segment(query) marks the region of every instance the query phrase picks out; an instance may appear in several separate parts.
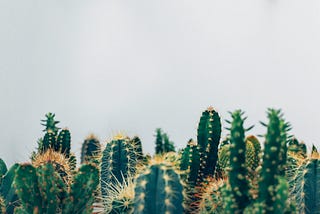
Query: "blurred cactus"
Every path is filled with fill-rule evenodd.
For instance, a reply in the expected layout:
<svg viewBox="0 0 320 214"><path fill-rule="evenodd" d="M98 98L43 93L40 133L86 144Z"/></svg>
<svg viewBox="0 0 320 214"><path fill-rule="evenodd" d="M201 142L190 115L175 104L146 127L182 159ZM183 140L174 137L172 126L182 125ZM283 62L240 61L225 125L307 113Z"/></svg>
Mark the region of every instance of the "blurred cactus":
<svg viewBox="0 0 320 214"><path fill-rule="evenodd" d="M129 138L122 135L117 135L119 136L115 136L113 140L107 143L102 155L101 166L101 191L104 198L107 194L107 183L115 183L118 181L122 183L124 179L131 175L133 176L135 174L137 162L137 154L133 144L129 139Z"/></svg>
<svg viewBox="0 0 320 214"><path fill-rule="evenodd" d="M18 197L16 193L16 190L13 184L14 184L14 180L16 172L15 172L19 165L20 164L14 164L2 177L1 181L0 190L0 195L4 200L6 212L4 213L11 214L14 212L14 208L18 206L19 206L20 202L19 203Z"/></svg>
<svg viewBox="0 0 320 214"><path fill-rule="evenodd" d="M140 138L138 136L134 136L132 139L132 142L136 151L137 155L138 162L139 161L143 161L144 159L142 145Z"/></svg>
<svg viewBox="0 0 320 214"><path fill-rule="evenodd" d="M305 158L307 157L307 150L306 145L302 142L300 143L294 136L293 138L289 140L288 145L288 153L290 153L295 156L299 156Z"/></svg>
<svg viewBox="0 0 320 214"><path fill-rule="evenodd" d="M146 214L175 213L183 213L183 201L184 197L183 190L183 186L180 180L179 174L175 172L173 168L170 166L160 162L155 162L157 163L152 164L141 174L137 178L135 182L136 186L135 188L134 209L134 213L139 214L141 213Z"/></svg>
<svg viewBox="0 0 320 214"><path fill-rule="evenodd" d="M173 142L169 140L169 138L167 134L162 132L163 131L159 128L157 129L156 130L156 144L155 153L157 154L161 154L169 152L174 152L175 150L174 144Z"/></svg>
<svg viewBox="0 0 320 214"><path fill-rule="evenodd" d="M277 206L276 201L277 195L276 188L278 185L278 177L285 175L285 161L282 157L286 156L287 133L290 129L290 125L284 121L283 116L280 110L268 109L268 115L269 123L267 124L261 123L267 127L267 133L265 137L266 138L264 150L263 160L260 178L259 185L259 195L258 199L259 203L262 203L262 206L266 213L275 213L276 207Z"/></svg>
<svg viewBox="0 0 320 214"><path fill-rule="evenodd" d="M92 134L91 133L85 140L82 145L81 152L81 164L90 162L98 164L99 163L99 159L101 155L101 145L97 137Z"/></svg>
<svg viewBox="0 0 320 214"><path fill-rule="evenodd" d="M91 206L94 200L93 193L96 189L98 184L98 169L92 165L83 165L76 174L72 180L70 187L66 186L57 172L56 173L52 164L48 163L48 164L40 166L36 168L29 164L20 165L16 173L15 184L19 198L21 199L22 207L19 212L31 213L46 213L50 214L61 213L91 213L92 209Z"/></svg>
<svg viewBox="0 0 320 214"><path fill-rule="evenodd" d="M246 166L246 155L250 154L254 159L255 152L253 146L250 141L247 145L252 145L252 148L248 147L251 150L246 151L245 132L251 128L244 130L243 124L246 118L243 119L244 112L240 110L236 110L231 114L233 121L229 124L231 125L230 132L231 132L230 137L230 161L229 182L231 189L231 194L230 196L234 202L228 211L228 212L233 213L242 213L246 206L250 203L249 188L249 184L247 178L248 170Z"/></svg>

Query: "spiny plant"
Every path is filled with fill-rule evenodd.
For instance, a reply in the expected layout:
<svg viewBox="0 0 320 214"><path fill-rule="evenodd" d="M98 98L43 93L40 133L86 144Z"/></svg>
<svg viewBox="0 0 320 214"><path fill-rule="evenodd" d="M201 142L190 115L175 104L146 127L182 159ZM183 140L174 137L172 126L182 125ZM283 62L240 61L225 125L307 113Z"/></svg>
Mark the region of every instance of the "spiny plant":
<svg viewBox="0 0 320 214"><path fill-rule="evenodd" d="M242 118L244 113L240 110L237 110L232 113L230 113L233 120L231 121L226 121L231 125L230 132L230 161L229 182L231 189L231 193L230 198L234 203L230 207L231 210L228 210L229 213L243 213L244 209L250 202L249 188L249 184L247 178L248 170L246 166L246 151L245 132L251 129L252 127L246 129L242 126L246 118Z"/></svg>
<svg viewBox="0 0 320 214"><path fill-rule="evenodd" d="M19 164L15 164L7 171L4 170L5 166L5 164L3 161L2 169L2 173L5 172L5 173L1 175L0 196L2 197L4 205L5 205L4 209L7 210L3 213L11 214L14 212L14 208L20 204L18 197L16 193L16 190L13 184L14 183L15 173L16 175L15 170L18 168Z"/></svg>
<svg viewBox="0 0 320 214"><path fill-rule="evenodd" d="M218 157L218 148L220 140L221 134L221 122L219 114L215 111L213 107L209 107L207 110L202 113L198 127L197 141L199 146L201 163L200 166L200 171L199 175L198 180L201 181L209 176L214 176L214 174Z"/></svg>
<svg viewBox="0 0 320 214"><path fill-rule="evenodd" d="M126 179L130 175L134 175L136 170L137 160L138 160L136 151L135 146L129 138L121 134L114 136L113 140L107 143L102 155L101 164L101 188L102 196L106 196L108 192L108 183L116 183L118 180L121 184L123 182L123 178Z"/></svg>
<svg viewBox="0 0 320 214"><path fill-rule="evenodd" d="M225 212L223 208L222 188L225 184L227 180L221 179L217 180L213 179L209 179L207 184L202 186L205 188L200 193L200 200L199 207L194 213L206 214L210 213L215 214L221 214Z"/></svg>
<svg viewBox="0 0 320 214"><path fill-rule="evenodd" d="M169 152L174 152L175 150L174 144L173 142L169 140L169 138L167 134L162 132L163 131L159 128L157 129L156 130L156 145L155 152L157 155Z"/></svg>
<svg viewBox="0 0 320 214"><path fill-rule="evenodd" d="M51 131L55 133L56 135L57 133L58 132L60 128L56 126L59 122L54 119L55 115L55 114L50 112L45 115L46 117L46 119L40 121L44 123L40 124L46 127L45 128L43 131L46 132L50 130Z"/></svg>
<svg viewBox="0 0 320 214"><path fill-rule="evenodd" d="M123 178L122 182L119 182L116 177L113 179L117 182L113 183L107 183L107 189L108 193L102 198L104 206L104 208L103 212L106 213L116 214L129 213L133 213L134 209L134 185L133 181L134 179L130 176L126 178L128 179Z"/></svg>
<svg viewBox="0 0 320 214"><path fill-rule="evenodd" d="M49 163L36 168L30 164L26 164L20 165L16 171L15 184L19 198L21 199L22 205L19 212L30 213L30 214L37 213L63 213L75 213L88 214L92 212L92 204L94 199L93 194L98 185L98 178L99 172L95 165L82 165L73 178L73 180L68 187L62 180L60 176L54 169L53 165Z"/></svg>
<svg viewBox="0 0 320 214"><path fill-rule="evenodd" d="M269 109L268 114L269 124L261 123L267 127L267 133L265 137L265 145L264 150L262 167L260 176L259 187L259 192L258 201L259 205L254 205L260 209L256 209L256 211L261 210L260 207L266 213L276 213L277 208L278 204L276 200L279 196L276 190L279 184L279 180L285 175L286 159L287 145L288 131L291 129L289 124L284 120L281 110ZM291 208L286 207L283 211L284 213Z"/></svg>
<svg viewBox="0 0 320 214"><path fill-rule="evenodd" d="M315 147L313 145L311 156L299 160L297 168L288 172L289 176L288 175L290 187L290 196L292 200L296 203L299 213L308 213L306 214L320 213L320 158L318 153Z"/></svg>
<svg viewBox="0 0 320 214"><path fill-rule="evenodd" d="M99 141L95 135L91 134L85 139L85 140L82 145L81 152L81 164L90 162L97 163L98 165L99 161L100 160L98 160L101 155L101 145Z"/></svg>
<svg viewBox="0 0 320 214"><path fill-rule="evenodd" d="M140 161L143 161L144 159L142 145L141 140L138 136L134 136L132 139L133 145L135 145L135 147L134 147L136 151L137 155L137 159Z"/></svg>
<svg viewBox="0 0 320 214"><path fill-rule="evenodd" d="M161 161L155 160L144 172L139 175L135 181L134 213L139 214L149 214L172 213L183 213L184 209L183 203L184 197L184 188L181 182L179 174L175 171L173 167Z"/></svg>

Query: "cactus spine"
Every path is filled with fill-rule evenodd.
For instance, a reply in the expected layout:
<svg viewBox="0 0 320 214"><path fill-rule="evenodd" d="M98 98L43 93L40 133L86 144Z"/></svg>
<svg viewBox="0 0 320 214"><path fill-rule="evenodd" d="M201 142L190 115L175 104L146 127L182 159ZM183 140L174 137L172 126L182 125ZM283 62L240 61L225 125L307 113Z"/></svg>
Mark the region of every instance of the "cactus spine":
<svg viewBox="0 0 320 214"><path fill-rule="evenodd" d="M183 185L181 184L179 175L175 172L173 168L168 165L161 163L155 163L150 166L136 179L135 196L135 205L134 214L149 214L172 213L176 213L178 214L183 213Z"/></svg>

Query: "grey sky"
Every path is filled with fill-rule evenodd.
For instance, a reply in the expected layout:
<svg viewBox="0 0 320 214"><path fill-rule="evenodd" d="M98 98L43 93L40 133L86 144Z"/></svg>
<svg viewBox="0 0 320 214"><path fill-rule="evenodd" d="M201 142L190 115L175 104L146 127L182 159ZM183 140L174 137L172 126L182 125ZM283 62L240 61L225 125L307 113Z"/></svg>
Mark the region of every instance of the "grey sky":
<svg viewBox="0 0 320 214"><path fill-rule="evenodd" d="M249 118L246 125L257 124L251 133L262 134L266 131L257 122L266 118L265 112L268 107L283 108L286 117L294 127L292 133L309 145L313 143L319 146L318 131L320 127L319 101L320 81L320 0L226 0L190 1L184 0L142 1L85 1L81 0L39 1L0 0L0 95L1 99L0 114L0 157L10 164L16 161L28 161L28 157L36 145L36 139L42 136L40 121L48 111L54 112L62 127L69 127L73 140L73 151L79 154L82 140L92 131L103 141L111 137L114 132L122 130L131 136L137 134L142 138L145 151L154 152L154 130L158 127L163 128L178 147L182 147L190 137L196 138L196 128L201 112L211 104L219 111L223 119L229 119L227 112L239 108L243 109Z"/></svg>

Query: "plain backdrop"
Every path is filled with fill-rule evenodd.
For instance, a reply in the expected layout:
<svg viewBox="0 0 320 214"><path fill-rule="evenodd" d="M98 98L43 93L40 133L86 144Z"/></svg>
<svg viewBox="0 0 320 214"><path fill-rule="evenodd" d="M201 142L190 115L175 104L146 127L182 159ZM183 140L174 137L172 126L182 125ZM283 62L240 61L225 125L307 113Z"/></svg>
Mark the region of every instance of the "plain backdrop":
<svg viewBox="0 0 320 214"><path fill-rule="evenodd" d="M55 1L31 0L0 0L0 156L8 163L29 161L29 156L36 146L37 139L43 136L40 121L48 111L54 112L62 127L68 127L72 135L72 150L79 155L82 141L90 133L96 134L103 144L120 130L131 136L136 134L141 137L145 152L154 153L154 130L160 126L167 133L178 148L182 148L190 138L196 138L197 125L202 111L212 104L220 114L223 120L231 118L227 112L242 108L248 117L245 126L256 125L249 134L263 134L267 131L258 122L266 120L266 111L268 107L281 108L293 127L291 133L308 144L309 149L313 143L319 146L320 116L319 112L320 70L320 0L208 0L204 1L178 0L142 0L132 1L110 0L59 0ZM223 136L228 133L224 129Z"/></svg>

